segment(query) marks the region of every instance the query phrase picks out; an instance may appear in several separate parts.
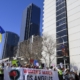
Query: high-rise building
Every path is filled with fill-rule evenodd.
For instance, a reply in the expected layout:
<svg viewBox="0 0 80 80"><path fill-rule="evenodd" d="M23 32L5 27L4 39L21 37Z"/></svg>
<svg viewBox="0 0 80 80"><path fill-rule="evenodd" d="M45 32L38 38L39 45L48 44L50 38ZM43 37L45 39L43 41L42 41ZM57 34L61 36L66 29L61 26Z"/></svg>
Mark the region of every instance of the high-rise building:
<svg viewBox="0 0 80 80"><path fill-rule="evenodd" d="M35 35L40 35L40 8L37 6L33 4L31 4L24 10L23 15L23 17L22 22L20 36L20 41L27 40L28 39L33 35L37 36Z"/></svg>
<svg viewBox="0 0 80 80"><path fill-rule="evenodd" d="M43 36L46 33L51 36L55 38L56 42L59 42L56 44L61 46L57 47L56 48L56 53L55 53L57 56L54 61L58 63L54 63L56 64L59 64L60 62L63 63L67 64L65 65L69 65L69 64L73 66L76 66L78 70L79 68L80 70L80 60L79 62L80 54L80 36L79 38L80 32L80 22L79 24L80 20L80 0L44 0L43 4L44 4L43 8L44 7L43 13L44 11L43 16ZM64 50L64 49L66 50L66 54L65 55L63 54ZM64 48L66 45L66 48L62 49L61 47L63 46L64 44ZM67 56L66 57L65 63L64 61L64 57L63 56Z"/></svg>
<svg viewBox="0 0 80 80"><path fill-rule="evenodd" d="M6 31L4 38L4 41L2 54L2 58L7 58L8 57L9 58L14 56L15 55L14 52L14 47L16 47L18 43L19 39L19 36L16 34L12 32Z"/></svg>

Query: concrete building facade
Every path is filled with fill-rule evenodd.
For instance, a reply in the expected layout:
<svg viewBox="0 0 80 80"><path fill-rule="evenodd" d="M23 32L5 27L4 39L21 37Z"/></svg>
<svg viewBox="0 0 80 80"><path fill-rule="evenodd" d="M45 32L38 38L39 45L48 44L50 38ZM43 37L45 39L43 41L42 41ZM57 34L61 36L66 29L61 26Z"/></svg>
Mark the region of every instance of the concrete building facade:
<svg viewBox="0 0 80 80"><path fill-rule="evenodd" d="M55 38L56 41L56 43L58 38L59 39L59 43L58 44L62 45L63 44L67 45L68 51L68 55L66 63L67 66L67 64L74 67L75 67L80 70L80 60L79 62L80 54L80 35L79 37L80 33L80 0L44 0L43 5L44 3L43 8L44 8L43 11L43 31L42 33L43 35L47 33L49 35ZM55 64L59 64L61 62L64 63L63 55L61 55L62 52L61 50L56 48L56 52L55 54L57 55L54 61ZM59 52L60 50L61 52ZM59 60L60 62L58 62Z"/></svg>

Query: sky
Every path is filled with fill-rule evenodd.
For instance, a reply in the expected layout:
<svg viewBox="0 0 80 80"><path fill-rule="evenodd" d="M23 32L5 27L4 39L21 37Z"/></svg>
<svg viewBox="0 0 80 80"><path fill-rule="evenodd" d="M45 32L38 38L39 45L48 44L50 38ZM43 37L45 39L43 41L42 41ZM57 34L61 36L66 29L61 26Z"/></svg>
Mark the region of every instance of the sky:
<svg viewBox="0 0 80 80"><path fill-rule="evenodd" d="M22 19L22 15L24 10L29 4L33 3L39 7L41 8L41 17L40 24L40 28L42 28L42 20L43 6L43 0L0 0L0 26L6 31L10 31L15 33L19 35L20 37L20 31ZM4 38L2 38L2 42L0 44L0 57L1 59L2 47L2 46ZM2 36L4 37L4 33Z"/></svg>

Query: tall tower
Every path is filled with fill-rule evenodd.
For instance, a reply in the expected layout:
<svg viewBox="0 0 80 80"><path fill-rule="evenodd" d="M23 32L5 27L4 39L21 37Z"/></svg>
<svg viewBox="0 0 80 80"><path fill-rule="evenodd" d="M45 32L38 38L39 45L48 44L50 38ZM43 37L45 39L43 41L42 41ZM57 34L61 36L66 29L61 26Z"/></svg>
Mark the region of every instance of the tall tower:
<svg viewBox="0 0 80 80"><path fill-rule="evenodd" d="M23 13L23 17L22 22L20 36L20 41L27 40L28 39L33 35L37 36L35 35L40 35L40 8L37 6L33 4L30 4L25 10Z"/></svg>
<svg viewBox="0 0 80 80"><path fill-rule="evenodd" d="M12 56L16 55L14 53L14 47L16 47L18 43L19 39L19 36L16 34L12 32L6 31L4 39L3 52L2 50L3 54L2 52L2 58L14 57Z"/></svg>
<svg viewBox="0 0 80 80"><path fill-rule="evenodd" d="M61 46L63 45L67 47L64 49L67 49L66 53L67 55L66 65L69 65L69 62L71 66L71 63L73 67L73 63L75 67L76 65L78 69L80 68L80 64L79 60L80 56L80 44L79 46L80 40L80 36L79 38L80 32L80 14L79 16L80 12L80 0L44 0L44 6L43 6L44 8L43 13L44 11L43 16L43 35L47 33L49 35L55 38L57 43L58 40L57 46L58 44L59 46L60 47L56 47L56 57L57 55L56 59L57 64L61 63L60 62L64 63L63 53L63 49L62 51Z"/></svg>

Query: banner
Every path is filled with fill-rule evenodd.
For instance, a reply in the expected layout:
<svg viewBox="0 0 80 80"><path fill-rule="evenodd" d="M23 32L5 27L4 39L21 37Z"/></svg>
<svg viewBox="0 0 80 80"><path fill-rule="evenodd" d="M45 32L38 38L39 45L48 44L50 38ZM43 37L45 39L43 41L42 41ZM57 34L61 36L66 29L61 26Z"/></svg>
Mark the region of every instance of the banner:
<svg viewBox="0 0 80 80"><path fill-rule="evenodd" d="M12 67L13 68L9 67L5 67L4 70L4 80L24 80L23 77L23 68L22 68L16 67L18 68Z"/></svg>
<svg viewBox="0 0 80 80"><path fill-rule="evenodd" d="M58 79L58 75L57 71L48 70L42 69L28 69L24 68L23 71L24 75L23 76L23 80L60 80Z"/></svg>
<svg viewBox="0 0 80 80"><path fill-rule="evenodd" d="M48 70L44 69L35 69L21 68L11 68L13 69L9 68L8 67L7 72L5 69L4 73L5 71L4 76L4 80L60 80L58 79L58 75L57 71ZM7 75L6 76L6 74L7 74Z"/></svg>

